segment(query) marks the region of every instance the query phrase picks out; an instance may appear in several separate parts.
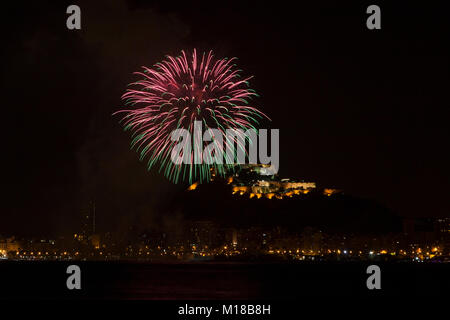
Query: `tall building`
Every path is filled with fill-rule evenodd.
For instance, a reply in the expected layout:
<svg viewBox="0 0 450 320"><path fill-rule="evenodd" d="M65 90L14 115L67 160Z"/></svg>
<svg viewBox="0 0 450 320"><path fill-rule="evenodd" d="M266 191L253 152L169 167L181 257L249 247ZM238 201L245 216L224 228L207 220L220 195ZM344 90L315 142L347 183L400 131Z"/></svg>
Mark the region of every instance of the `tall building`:
<svg viewBox="0 0 450 320"><path fill-rule="evenodd" d="M210 248L215 246L217 241L216 242L217 234L217 229L214 223L210 221L196 221L191 224L189 231L190 246L194 246L198 249Z"/></svg>
<svg viewBox="0 0 450 320"><path fill-rule="evenodd" d="M82 209L81 216L81 233L77 237L79 241L88 243L96 232L96 210L95 201L89 201L85 208Z"/></svg>

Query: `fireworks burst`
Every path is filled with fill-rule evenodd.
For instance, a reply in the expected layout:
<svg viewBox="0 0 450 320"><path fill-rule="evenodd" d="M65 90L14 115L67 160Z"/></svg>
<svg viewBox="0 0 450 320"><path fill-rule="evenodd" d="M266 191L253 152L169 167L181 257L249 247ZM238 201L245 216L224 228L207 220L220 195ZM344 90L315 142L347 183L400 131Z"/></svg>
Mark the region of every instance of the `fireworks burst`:
<svg viewBox="0 0 450 320"><path fill-rule="evenodd" d="M148 159L147 166L149 170L154 166L159 165L159 171L164 173L166 177L176 183L180 180L188 179L191 184L193 180L208 181L211 177L211 167L216 174L223 176L228 165L206 164L195 164L193 160L190 164L174 164L171 160L171 153L177 142L171 140L171 134L173 130L183 128L192 133L194 129L194 121L201 121L204 129L214 128L220 130L224 136L227 129L257 130L258 120L267 116L250 104L251 99L258 96L255 91L249 88L249 81L251 77L241 78L234 62L237 58L227 59L216 59L211 51L198 57L195 48L189 58L183 50L178 57L166 56L166 60L156 64L151 68L143 67L144 72L135 72L143 79L131 84L132 88L128 89L122 97L128 107L116 113L126 113L121 121L125 130L131 130L133 138L130 146L139 152L141 160ZM244 148L236 139L232 141L226 139L223 144L238 143L238 147ZM191 159L195 158L192 153Z"/></svg>

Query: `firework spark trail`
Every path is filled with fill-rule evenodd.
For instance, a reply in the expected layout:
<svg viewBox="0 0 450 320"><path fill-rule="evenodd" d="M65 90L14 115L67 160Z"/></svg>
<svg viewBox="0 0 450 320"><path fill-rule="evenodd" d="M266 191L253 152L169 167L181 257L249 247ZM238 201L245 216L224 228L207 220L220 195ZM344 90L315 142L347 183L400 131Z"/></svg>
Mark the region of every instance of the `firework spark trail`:
<svg viewBox="0 0 450 320"><path fill-rule="evenodd" d="M252 129L257 130L258 120L266 116L255 107L249 105L249 101L258 96L256 92L249 88L249 80L253 77L241 78L239 74L240 70L235 68L234 59L215 59L211 50L208 54L203 53L201 59L197 56L197 52L194 48L190 60L184 51L177 57L167 56L165 60L156 64L151 68L143 67L144 71L134 73L143 77L132 85L122 97L126 105L131 107L114 113L126 113L121 121L125 130L132 131L132 138L131 147L140 152L140 159L148 158L147 169L159 164L159 172L163 171L167 178L176 183L180 180L188 179L191 184L193 180L208 181L211 176L210 168L214 167L216 173L223 176L227 165L209 164L195 164L192 150L190 164L174 163L170 159L173 148L177 143L170 139L173 130L183 128L189 130L193 138L194 121L201 121L206 131L210 128L218 129L225 138L224 142L225 146L236 143L238 148L245 148L237 137L229 141L225 134L227 129ZM216 145L220 150L224 149L222 145Z"/></svg>

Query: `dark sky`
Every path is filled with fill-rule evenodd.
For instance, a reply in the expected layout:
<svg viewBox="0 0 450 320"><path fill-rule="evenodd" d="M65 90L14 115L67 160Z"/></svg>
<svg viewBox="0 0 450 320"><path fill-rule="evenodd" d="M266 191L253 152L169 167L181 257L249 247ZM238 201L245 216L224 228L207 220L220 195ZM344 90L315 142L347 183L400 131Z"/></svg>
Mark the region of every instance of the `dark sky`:
<svg viewBox="0 0 450 320"><path fill-rule="evenodd" d="M129 83L136 79L132 74L144 65L150 66L168 54L176 55L183 49L214 50L218 57L239 56L239 66L248 75L254 75L251 85L260 94L259 107L272 118L271 128L280 128L280 176L315 181L318 185L341 188L348 194L374 199L404 217L429 217L449 215L449 159L449 25L447 11L437 2L430 7L405 1L382 5L382 30L370 31L365 27L367 3L325 3L293 7L293 1L245 4L241 2L187 2L183 5L136 1L76 1L82 12L82 31L69 31L66 27L66 7L73 3L40 1L33 3L15 2L2 4L2 93L3 119L1 128L5 143L2 156L3 184L0 233L32 235L71 232L78 227L80 212L89 199L95 199L100 224L104 230L114 230L128 223L150 223L160 214L157 202L187 186L172 184L155 171L147 172L136 153L129 149L129 137L111 114L121 107L121 96Z"/></svg>

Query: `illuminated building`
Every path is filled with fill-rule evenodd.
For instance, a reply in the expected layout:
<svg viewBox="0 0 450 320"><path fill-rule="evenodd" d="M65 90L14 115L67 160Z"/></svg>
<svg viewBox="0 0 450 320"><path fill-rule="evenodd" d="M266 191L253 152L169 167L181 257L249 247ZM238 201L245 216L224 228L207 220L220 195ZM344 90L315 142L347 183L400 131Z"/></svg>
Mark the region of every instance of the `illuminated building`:
<svg viewBox="0 0 450 320"><path fill-rule="evenodd" d="M343 192L337 189L326 188L321 191L317 189L315 182L310 182L300 181L286 178L280 179L270 165L256 164L245 164L247 165L236 166L230 169L230 175L225 178L225 183L231 186L231 193L242 196L247 196L251 199L277 199L290 198L311 193L313 191L320 192L324 195L329 196ZM187 191L192 191L198 189L199 183L196 182L188 187ZM214 168L211 168L212 181L222 179L214 174Z"/></svg>
<svg viewBox="0 0 450 320"><path fill-rule="evenodd" d="M251 198L262 199L260 198L275 199L281 199L284 197L291 197L297 195L306 194L317 187L314 182L297 181L289 179L280 179L271 169L272 167L268 165L243 165L238 169L228 178L228 182L232 187L232 194L247 195Z"/></svg>
<svg viewBox="0 0 450 320"><path fill-rule="evenodd" d="M14 237L10 238L8 238L1 241L0 242L0 252L1 250L4 254L5 256L8 252L13 251L19 251L21 248L22 247L20 243L16 241Z"/></svg>

